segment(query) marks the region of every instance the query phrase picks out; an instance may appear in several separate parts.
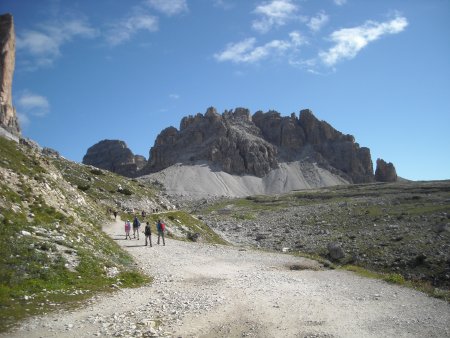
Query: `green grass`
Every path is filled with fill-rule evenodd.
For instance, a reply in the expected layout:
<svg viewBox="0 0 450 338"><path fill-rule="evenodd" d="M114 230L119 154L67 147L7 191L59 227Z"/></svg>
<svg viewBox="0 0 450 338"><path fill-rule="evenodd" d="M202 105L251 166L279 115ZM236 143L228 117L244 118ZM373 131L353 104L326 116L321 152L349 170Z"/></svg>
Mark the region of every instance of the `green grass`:
<svg viewBox="0 0 450 338"><path fill-rule="evenodd" d="M98 292L109 292L113 290L113 284L125 287L135 287L151 282L151 278L136 270L131 256L120 248L114 241L101 231L101 224L105 221L107 205L115 199L107 189L117 190L118 185L133 192L135 196L152 197L155 191L152 187L140 186L137 182L61 159L44 158L13 142L0 138L0 166L12 174L12 179L0 183L0 332L5 331L20 320L31 315L77 306L82 301ZM72 198L76 198L77 191L71 192L67 184L53 175L58 169L74 188L80 185L90 185L83 193L85 203L74 206ZM73 272L66 267L65 253L76 254L79 263ZM117 267L119 274L113 278L107 277L105 268ZM35 187L44 185L50 188L40 195L35 193ZM47 235L39 236L35 234L37 228L46 229ZM56 200L60 201L53 206L46 202Z"/></svg>
<svg viewBox="0 0 450 338"><path fill-rule="evenodd" d="M160 219L169 227L175 227L179 230L177 232L182 232L182 237L178 236L179 237L174 236L173 238L180 240L188 240L189 234L198 233L200 234L201 238L204 242L216 244L229 244L225 241L210 228L202 221L194 217L188 213L183 211L168 211L163 213L155 214L151 214L147 219L152 225L153 231L156 232L155 223Z"/></svg>
<svg viewBox="0 0 450 338"><path fill-rule="evenodd" d="M429 283L430 282L415 280L406 280L401 274L395 273L382 273L369 270L358 266L352 265L345 265L340 268L344 270L353 272L360 276L367 278L376 279L385 281L389 283L403 286L420 291L432 297L445 300L450 303L450 290L445 290L436 288Z"/></svg>
<svg viewBox="0 0 450 338"><path fill-rule="evenodd" d="M6 139L0 136L0 166L9 169L18 174L32 176L36 175L40 173L45 173L46 171L40 164L39 159L33 155L29 156L24 154L21 150L21 146L14 142Z"/></svg>

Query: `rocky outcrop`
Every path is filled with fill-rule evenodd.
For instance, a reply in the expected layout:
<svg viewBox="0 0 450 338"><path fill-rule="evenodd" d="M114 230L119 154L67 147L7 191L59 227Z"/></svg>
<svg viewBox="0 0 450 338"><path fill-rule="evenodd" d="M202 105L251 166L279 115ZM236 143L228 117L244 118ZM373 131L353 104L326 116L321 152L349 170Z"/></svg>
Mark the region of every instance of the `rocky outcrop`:
<svg viewBox="0 0 450 338"><path fill-rule="evenodd" d="M226 111L221 115L211 106L204 115L189 116L182 119L179 130L173 127L166 128L157 138L154 147L151 148L148 165L143 172L147 173L159 171L177 163L192 164L205 161L230 174L241 175L247 174L262 177L283 162L302 161L314 162L333 173L340 175L348 181L358 183L374 181L373 168L369 148L359 148L352 135L344 135L325 122L317 119L310 110L302 110L298 118L295 113L288 117L283 117L276 111L263 112L259 111L252 116L248 109L238 108L233 111Z"/></svg>
<svg viewBox="0 0 450 338"><path fill-rule="evenodd" d="M398 179L395 167L391 162L387 163L382 159L377 159L376 165L377 165L375 173L375 180L379 182L396 182Z"/></svg>
<svg viewBox="0 0 450 338"><path fill-rule="evenodd" d="M12 83L15 64L15 36L13 18L11 14L0 15L0 93L0 126L14 135L20 135L20 128L15 109L12 104Z"/></svg>
<svg viewBox="0 0 450 338"><path fill-rule="evenodd" d="M221 115L211 106L204 115L200 114L183 118L180 125L180 131L173 127L167 128L160 133L150 151L150 160L144 172L148 173L158 171L177 163L192 163L207 162L220 169L230 174L263 176L272 169L277 167L276 148L262 138L261 132L251 121L251 116L249 110L242 108L238 108L233 111L226 111Z"/></svg>
<svg viewBox="0 0 450 338"><path fill-rule="evenodd" d="M279 154L278 161L283 162L306 159L317 163L332 172L338 170L339 174L351 182L358 183L373 182L373 166L369 149L358 145L352 135L345 135L335 129L325 121L319 121L309 109L301 111L298 119L294 113L289 117L281 117L278 112L272 111L265 113L258 111L253 117L253 122L262 132L263 137L276 146Z"/></svg>
<svg viewBox="0 0 450 338"><path fill-rule="evenodd" d="M147 163L144 156L138 155L134 155L132 151L129 149L124 141L116 140L103 140L89 148L81 163L90 165L116 173L128 177L136 177L138 173Z"/></svg>

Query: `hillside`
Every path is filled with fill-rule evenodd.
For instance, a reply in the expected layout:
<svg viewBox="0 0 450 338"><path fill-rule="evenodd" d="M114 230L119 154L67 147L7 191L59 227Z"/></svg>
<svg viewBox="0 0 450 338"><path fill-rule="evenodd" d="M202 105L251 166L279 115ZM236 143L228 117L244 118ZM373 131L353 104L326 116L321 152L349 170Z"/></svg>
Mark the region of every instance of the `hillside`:
<svg viewBox="0 0 450 338"><path fill-rule="evenodd" d="M338 186L274 196L254 196L241 199L225 199L220 202L210 202L203 200L192 205L192 212L199 214L206 223L233 244L306 254L333 261L339 265L354 264L378 272L399 274L400 278L415 282L420 282L444 289L450 290L450 181L437 181L435 182L414 182L367 184Z"/></svg>
<svg viewBox="0 0 450 338"><path fill-rule="evenodd" d="M0 137L0 320L0 332L17 320L31 315L68 307L101 291L110 291L120 287L138 286L151 280L136 269L132 258L101 230L102 225L113 220L110 210L119 211L118 219L131 217L133 213L172 210L173 206L157 187L142 183L105 171L66 160L50 149L42 149L31 141L22 139L20 144ZM166 214L169 236L186 240L194 233L204 241L221 241L198 221L181 211ZM147 219L152 222L158 217L153 215Z"/></svg>

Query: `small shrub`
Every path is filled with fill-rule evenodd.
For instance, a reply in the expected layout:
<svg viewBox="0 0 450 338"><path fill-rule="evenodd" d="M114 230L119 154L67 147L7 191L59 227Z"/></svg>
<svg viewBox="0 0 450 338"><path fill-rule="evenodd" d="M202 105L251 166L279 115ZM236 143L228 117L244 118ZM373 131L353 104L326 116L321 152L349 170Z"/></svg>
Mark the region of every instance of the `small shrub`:
<svg viewBox="0 0 450 338"><path fill-rule="evenodd" d="M385 277L383 279L388 282L390 283L403 285L405 282L405 280L403 276L397 273L392 273L390 274L389 274Z"/></svg>
<svg viewBox="0 0 450 338"><path fill-rule="evenodd" d="M91 173L95 175L104 175L103 171L99 169L93 169L89 171L91 172Z"/></svg>
<svg viewBox="0 0 450 338"><path fill-rule="evenodd" d="M118 192L123 194L129 196L133 194L129 189L125 188L126 189L119 189Z"/></svg>
<svg viewBox="0 0 450 338"><path fill-rule="evenodd" d="M90 189L90 185L86 184L86 185L81 184L77 186L78 189L82 191L86 191Z"/></svg>

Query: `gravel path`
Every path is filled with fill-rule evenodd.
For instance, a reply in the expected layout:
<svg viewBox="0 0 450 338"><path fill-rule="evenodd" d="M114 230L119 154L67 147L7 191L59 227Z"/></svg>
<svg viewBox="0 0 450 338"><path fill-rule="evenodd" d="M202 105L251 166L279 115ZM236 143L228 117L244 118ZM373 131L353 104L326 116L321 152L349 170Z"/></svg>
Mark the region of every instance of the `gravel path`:
<svg viewBox="0 0 450 338"><path fill-rule="evenodd" d="M81 309L32 318L23 323L20 328L0 337L87 337L100 336L133 337L369 337L450 337L450 305L446 302L431 298L418 292L383 282L359 277L349 272L330 270L317 271L317 263L288 255L263 252L230 247L166 240L166 246L144 247L143 235L140 240L124 241L122 222L105 226L105 231L136 258L137 264L155 279L152 285L135 289L124 289L108 295L101 295L94 298ZM308 270L289 270L293 264L311 268Z"/></svg>

